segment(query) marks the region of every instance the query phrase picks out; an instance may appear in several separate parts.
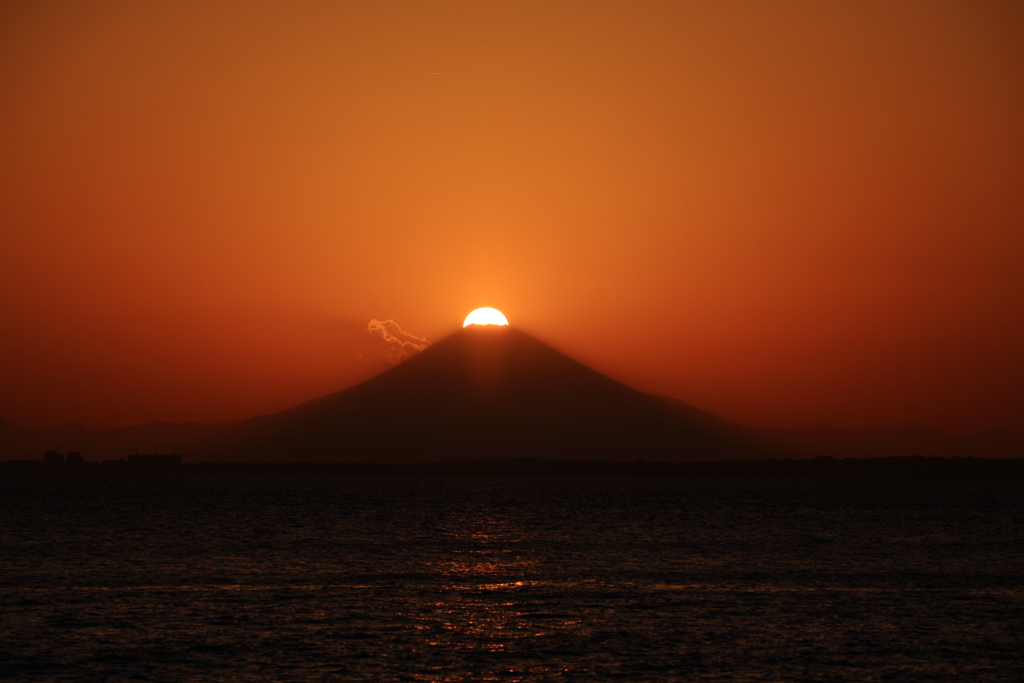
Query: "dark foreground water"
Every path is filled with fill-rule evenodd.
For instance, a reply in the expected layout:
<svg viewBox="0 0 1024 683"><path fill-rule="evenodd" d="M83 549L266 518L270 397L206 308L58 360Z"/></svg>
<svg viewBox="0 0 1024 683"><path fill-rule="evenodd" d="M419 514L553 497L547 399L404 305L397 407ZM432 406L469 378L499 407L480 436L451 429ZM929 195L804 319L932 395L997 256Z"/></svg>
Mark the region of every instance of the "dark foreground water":
<svg viewBox="0 0 1024 683"><path fill-rule="evenodd" d="M478 680L595 680L1024 681L1024 485L1011 482L760 480L647 480L471 478L23 478L0 479L0 678L7 680L169 681Z"/></svg>

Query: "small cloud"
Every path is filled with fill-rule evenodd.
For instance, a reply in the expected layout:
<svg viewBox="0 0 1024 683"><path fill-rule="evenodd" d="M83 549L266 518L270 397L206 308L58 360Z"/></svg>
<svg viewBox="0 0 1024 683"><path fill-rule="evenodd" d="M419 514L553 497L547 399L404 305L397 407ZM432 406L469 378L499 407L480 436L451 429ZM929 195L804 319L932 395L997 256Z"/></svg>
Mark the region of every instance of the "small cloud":
<svg viewBox="0 0 1024 683"><path fill-rule="evenodd" d="M430 346L430 342L425 339L419 338L404 331L394 320L379 321L373 318L368 325L368 332L375 337L383 341L385 345L384 354L385 359L393 365L401 362Z"/></svg>

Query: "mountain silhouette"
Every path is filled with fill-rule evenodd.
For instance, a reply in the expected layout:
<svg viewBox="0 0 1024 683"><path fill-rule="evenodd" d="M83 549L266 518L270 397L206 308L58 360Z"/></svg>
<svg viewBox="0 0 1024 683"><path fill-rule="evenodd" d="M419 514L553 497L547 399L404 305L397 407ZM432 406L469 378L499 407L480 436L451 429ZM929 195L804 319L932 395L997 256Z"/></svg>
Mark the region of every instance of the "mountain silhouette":
<svg viewBox="0 0 1024 683"><path fill-rule="evenodd" d="M227 425L158 422L109 430L92 430L73 424L46 430L29 429L0 420L0 459L19 458L40 459L45 451L80 451L87 460L124 457L133 453L181 453L186 461L237 462L354 462L403 463L520 458L676 462L784 458L900 456L1006 458L1024 457L1024 432L987 431L957 436L922 427L886 427L847 429L825 426L757 429L732 424L678 400L637 391L580 364L520 330L505 326L469 326L452 334L409 359L364 382L286 410Z"/></svg>
<svg viewBox="0 0 1024 683"><path fill-rule="evenodd" d="M182 453L191 448L198 442L219 431L217 426L199 423L184 423L156 422L113 429L93 430L77 424L70 424L43 430L32 429L13 424L0 419L0 459L39 459L47 449L61 452L80 451L86 459L95 460L123 458L130 454L139 452Z"/></svg>
<svg viewBox="0 0 1024 683"><path fill-rule="evenodd" d="M769 456L769 443L753 430L728 423L679 401L640 392L584 366L518 329L506 326L471 326L457 331L408 360L367 381L276 414L257 417L220 432L194 449L199 459L247 461L267 460L421 462L449 459L492 459L518 457L630 460L709 460Z"/></svg>

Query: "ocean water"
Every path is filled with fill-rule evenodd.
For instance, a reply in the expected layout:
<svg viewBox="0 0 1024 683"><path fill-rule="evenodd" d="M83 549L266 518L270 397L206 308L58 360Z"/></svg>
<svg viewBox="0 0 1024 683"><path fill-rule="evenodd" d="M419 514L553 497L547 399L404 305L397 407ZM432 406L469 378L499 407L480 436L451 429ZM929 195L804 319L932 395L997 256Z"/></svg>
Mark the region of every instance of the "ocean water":
<svg viewBox="0 0 1024 683"><path fill-rule="evenodd" d="M14 681L686 681L1024 681L1024 487L1018 482L484 478L139 477L0 478L0 679Z"/></svg>

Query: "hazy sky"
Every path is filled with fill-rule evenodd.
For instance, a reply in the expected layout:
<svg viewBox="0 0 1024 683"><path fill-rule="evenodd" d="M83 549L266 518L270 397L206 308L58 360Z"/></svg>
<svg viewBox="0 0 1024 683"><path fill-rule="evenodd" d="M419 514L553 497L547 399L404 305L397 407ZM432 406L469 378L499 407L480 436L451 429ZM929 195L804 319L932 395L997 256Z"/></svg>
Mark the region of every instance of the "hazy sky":
<svg viewBox="0 0 1024 683"><path fill-rule="evenodd" d="M1024 427L1024 4L1017 2L485 2L7 2L0 6L0 417L37 428L71 421L103 428L156 420L222 420L269 412L354 383L388 366L366 330L370 319L394 320L410 334L434 341L455 330L473 307L495 306L517 326L576 358L637 388L674 396L744 425L929 425L953 431Z"/></svg>

